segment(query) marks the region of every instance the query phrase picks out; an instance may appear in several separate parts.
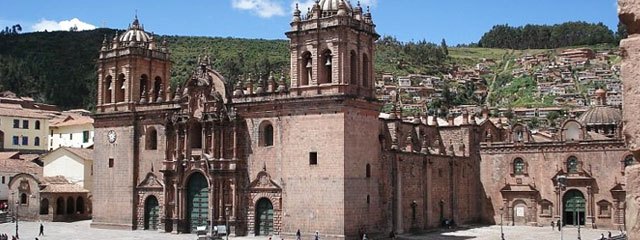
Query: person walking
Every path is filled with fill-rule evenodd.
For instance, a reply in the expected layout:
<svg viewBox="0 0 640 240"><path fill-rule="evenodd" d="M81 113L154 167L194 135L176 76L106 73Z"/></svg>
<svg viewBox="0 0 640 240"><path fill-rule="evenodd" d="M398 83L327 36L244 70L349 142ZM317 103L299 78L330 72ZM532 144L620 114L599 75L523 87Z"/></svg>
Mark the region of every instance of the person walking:
<svg viewBox="0 0 640 240"><path fill-rule="evenodd" d="M552 230L555 230L555 224L553 220L552 219L551 224Z"/></svg>
<svg viewBox="0 0 640 240"><path fill-rule="evenodd" d="M319 237L319 233L317 230L315 233L315 240L319 240L320 238Z"/></svg>
<svg viewBox="0 0 640 240"><path fill-rule="evenodd" d="M389 235L389 237L391 240L395 240L396 238L395 231L393 230L392 229Z"/></svg>
<svg viewBox="0 0 640 240"><path fill-rule="evenodd" d="M296 240L301 240L301 233L299 228L296 233Z"/></svg>
<svg viewBox="0 0 640 240"><path fill-rule="evenodd" d="M43 223L40 223L40 231L38 236L43 236L44 234L44 228Z"/></svg>

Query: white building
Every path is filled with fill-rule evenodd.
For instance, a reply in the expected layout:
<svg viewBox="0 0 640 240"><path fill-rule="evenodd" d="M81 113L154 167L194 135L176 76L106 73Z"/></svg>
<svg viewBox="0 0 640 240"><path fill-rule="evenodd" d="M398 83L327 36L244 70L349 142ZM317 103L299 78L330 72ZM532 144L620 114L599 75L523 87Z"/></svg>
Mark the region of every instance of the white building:
<svg viewBox="0 0 640 240"><path fill-rule="evenodd" d="M93 184L93 162L92 157L93 153L93 149L61 147L41 157L44 165L43 168L43 176L46 177L63 176L72 183L80 185L85 189L91 191Z"/></svg>
<svg viewBox="0 0 640 240"><path fill-rule="evenodd" d="M92 118L88 116L89 112L85 110L77 110L73 111L67 111L63 112L58 116L50 120L49 125L50 129L49 140L49 150L51 151L61 147L85 148L93 146L94 131Z"/></svg>

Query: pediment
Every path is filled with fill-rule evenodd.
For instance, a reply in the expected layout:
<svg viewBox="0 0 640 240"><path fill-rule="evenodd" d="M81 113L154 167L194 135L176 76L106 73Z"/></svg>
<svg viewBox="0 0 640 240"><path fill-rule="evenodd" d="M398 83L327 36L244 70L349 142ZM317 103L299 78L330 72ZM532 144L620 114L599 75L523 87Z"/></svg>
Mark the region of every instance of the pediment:
<svg viewBox="0 0 640 240"><path fill-rule="evenodd" d="M164 186L159 180L156 175L152 173L148 173L144 180L136 187L141 188L163 188Z"/></svg>
<svg viewBox="0 0 640 240"><path fill-rule="evenodd" d="M257 191L264 191L275 190L280 191L281 187L271 179L271 176L266 171L262 171L260 172L259 172L256 178L251 182L250 187L250 188L252 192Z"/></svg>

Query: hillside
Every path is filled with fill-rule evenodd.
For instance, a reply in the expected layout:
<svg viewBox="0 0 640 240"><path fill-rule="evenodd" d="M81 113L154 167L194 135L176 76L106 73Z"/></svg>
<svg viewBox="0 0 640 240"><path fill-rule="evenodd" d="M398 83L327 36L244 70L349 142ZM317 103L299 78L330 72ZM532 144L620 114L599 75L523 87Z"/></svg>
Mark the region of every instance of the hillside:
<svg viewBox="0 0 640 240"><path fill-rule="evenodd" d="M106 35L110 39L116 31L115 29L95 29L97 30L74 32L43 32L7 35L0 35L0 90L10 90L21 96L30 96L41 102L57 105L64 109L77 108L93 109L96 89L96 59L103 39ZM517 67L515 63L517 59L542 53L547 54L552 57L563 49L546 49L518 50L470 47L447 47L444 41L439 45L423 41L406 43L400 42L393 37L385 36L378 41L375 62L376 75L380 78L384 75L403 76L414 74L431 75L441 77L449 76L458 72L472 70L487 60L491 62L479 77L486 85L488 95L480 100L473 96L478 86L471 86L451 79L444 85L454 93L446 95L453 99L443 99L446 104L485 104L505 106L546 106L554 103L533 94L536 86L530 79L514 77L512 73ZM267 75L271 70L278 74L289 71L288 40L241 39L235 38L169 36L158 36L159 41L166 39L170 48L173 65L171 73L173 88L188 78L199 55L206 53L211 56L215 68L232 82L251 74L255 80L258 74ZM615 49L615 45L590 46L596 51ZM511 82L515 84L504 87Z"/></svg>

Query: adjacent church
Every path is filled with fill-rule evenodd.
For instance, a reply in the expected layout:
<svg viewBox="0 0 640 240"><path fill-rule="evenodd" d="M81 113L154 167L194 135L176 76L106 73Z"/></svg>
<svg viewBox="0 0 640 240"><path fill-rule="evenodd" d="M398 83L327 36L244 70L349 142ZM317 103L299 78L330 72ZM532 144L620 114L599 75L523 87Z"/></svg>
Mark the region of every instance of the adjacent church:
<svg viewBox="0 0 640 240"><path fill-rule="evenodd" d="M158 229L175 233L192 233L197 227L229 224L231 233L237 235L294 235L298 229L307 237L319 232L323 239L357 239L362 234L385 234L439 227L444 220L451 219L458 223L494 222L502 207L516 213L512 223L535 224L541 216L558 217L561 212L550 209L561 200L553 198L553 175L536 178L535 172L551 170L548 164L533 164L534 159L525 154L513 154L525 161L524 169L517 163L516 173L492 172L510 166L510 161L484 159L502 158L504 152L523 149L536 139L523 130L505 129L497 125L486 115L464 113L460 118L444 120L428 116L403 117L397 108L389 114L380 114L381 103L374 99L374 66L375 42L378 38L371 14L345 0L322 0L316 2L306 15L295 9L289 32L291 71L288 77L261 79L256 82L226 79L211 66L208 55L199 58L191 76L175 89L170 89L171 54L166 43L159 43L142 26L136 17L127 31L103 42L98 61L98 94L95 118L93 217L92 227L130 229ZM599 193L607 193L611 181L611 194L624 194L623 185L607 177L607 186L595 184L599 174L593 173L608 167L605 159L593 165L578 159L575 175L570 181L585 190L584 196L597 197L584 187L597 185ZM566 144L579 147L588 129L579 128L577 138ZM625 198L603 197L610 207ZM622 155L621 141L611 140L611 145ZM549 144L525 148L538 152L546 146L559 146ZM520 131L518 141L509 141L512 131ZM521 202L527 207L524 219L519 218ZM554 173L574 172L558 166ZM596 198L587 203L605 203ZM482 186L485 181L491 181L491 187Z"/></svg>

